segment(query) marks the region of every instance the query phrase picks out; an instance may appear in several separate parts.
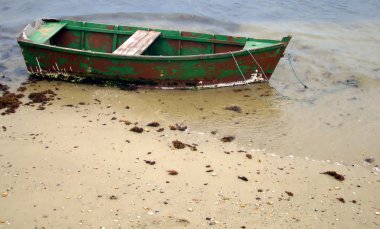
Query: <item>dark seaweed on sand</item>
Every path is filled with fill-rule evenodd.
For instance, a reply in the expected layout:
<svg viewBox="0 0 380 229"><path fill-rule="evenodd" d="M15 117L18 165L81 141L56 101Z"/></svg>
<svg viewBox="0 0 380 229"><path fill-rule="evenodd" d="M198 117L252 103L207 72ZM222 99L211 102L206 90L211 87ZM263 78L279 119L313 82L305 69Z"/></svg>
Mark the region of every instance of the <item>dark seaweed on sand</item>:
<svg viewBox="0 0 380 229"><path fill-rule="evenodd" d="M31 103L40 103L45 104L49 101L52 100L55 95L57 95L51 90L50 89L40 92L38 92L30 93L28 97L31 101Z"/></svg>
<svg viewBox="0 0 380 229"><path fill-rule="evenodd" d="M343 203L345 203L345 202L344 198L340 197L338 198L337 199L337 200Z"/></svg>
<svg viewBox="0 0 380 229"><path fill-rule="evenodd" d="M169 175L173 175L171 176L178 175L178 172L175 170L167 170L168 174Z"/></svg>
<svg viewBox="0 0 380 229"><path fill-rule="evenodd" d="M9 88L9 86L5 85L0 83L0 91L7 92L8 92Z"/></svg>
<svg viewBox="0 0 380 229"><path fill-rule="evenodd" d="M231 142L236 138L233 136L226 136L220 139L222 142Z"/></svg>
<svg viewBox="0 0 380 229"><path fill-rule="evenodd" d="M234 111L238 113L241 113L242 110L241 107L235 105L233 106L228 106L224 108L227 110Z"/></svg>
<svg viewBox="0 0 380 229"><path fill-rule="evenodd" d="M157 163L155 161L145 160L144 161L144 162L150 165L154 165Z"/></svg>
<svg viewBox="0 0 380 229"><path fill-rule="evenodd" d="M142 133L143 132L143 128L142 128L135 126L131 128L130 131L138 133Z"/></svg>
<svg viewBox="0 0 380 229"><path fill-rule="evenodd" d="M328 171L321 173L324 174L329 175L333 177L337 180L341 181L345 180L344 176L340 174L339 174L335 171Z"/></svg>
<svg viewBox="0 0 380 229"><path fill-rule="evenodd" d="M158 127L161 125L157 122L150 122L152 123L148 123L147 126L152 127Z"/></svg>
<svg viewBox="0 0 380 229"><path fill-rule="evenodd" d="M285 192L288 196L293 197L295 195L293 193L289 191L285 191Z"/></svg>
<svg viewBox="0 0 380 229"><path fill-rule="evenodd" d="M172 140L173 147L177 149L184 149L186 146L186 144L178 140L174 140L173 142Z"/></svg>
<svg viewBox="0 0 380 229"><path fill-rule="evenodd" d="M238 179L242 180L246 182L249 181L247 180L249 179L244 176L238 176Z"/></svg>
<svg viewBox="0 0 380 229"><path fill-rule="evenodd" d="M2 96L0 98L0 110L6 108L6 110L0 114L4 115L12 113L15 113L16 110L22 103L19 99L23 97L25 95L20 94L16 94L7 92Z"/></svg>

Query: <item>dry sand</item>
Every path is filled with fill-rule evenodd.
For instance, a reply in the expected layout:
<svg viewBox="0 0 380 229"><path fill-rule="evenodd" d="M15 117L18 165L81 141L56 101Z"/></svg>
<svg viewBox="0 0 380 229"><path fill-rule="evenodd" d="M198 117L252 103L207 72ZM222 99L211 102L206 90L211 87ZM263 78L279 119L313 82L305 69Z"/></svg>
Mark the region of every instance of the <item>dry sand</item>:
<svg viewBox="0 0 380 229"><path fill-rule="evenodd" d="M294 157L280 157L267 152L259 152L258 147L239 144L238 138L231 142L222 142L222 131L215 133L203 132L190 126L184 131L170 130L169 126L178 123L186 125L181 118L164 115L142 100L141 95L150 91L122 91L117 89L55 82L40 82L28 85L25 94L51 89L57 94L45 110L38 110L38 103L34 106L23 105L13 114L0 116L0 175L0 228L203 228L207 227L218 228L378 228L380 224L380 200L377 195L380 187L380 181L374 164L351 165ZM335 171L345 177L341 182L321 172ZM183 149L175 149L172 143L175 139L194 147L187 146ZM145 129L141 134L130 131L134 125ZM160 127L148 127L147 123L159 122ZM165 110L165 102L157 99L157 103ZM167 170L176 170L178 175L169 175ZM160 128L164 128L163 132L156 132ZM21 101L28 102L27 96Z"/></svg>

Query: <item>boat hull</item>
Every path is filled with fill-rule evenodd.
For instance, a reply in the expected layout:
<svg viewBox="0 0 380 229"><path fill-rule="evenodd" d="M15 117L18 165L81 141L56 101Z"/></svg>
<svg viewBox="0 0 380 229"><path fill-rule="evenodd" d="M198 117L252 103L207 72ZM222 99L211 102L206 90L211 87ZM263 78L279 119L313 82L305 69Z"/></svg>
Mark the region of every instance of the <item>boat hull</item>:
<svg viewBox="0 0 380 229"><path fill-rule="evenodd" d="M146 55L132 56L116 55L111 53L97 52L68 48L46 44L37 44L20 36L18 42L21 48L25 60L26 66L30 74L35 76L69 80L77 80L86 79L127 82L132 84L156 87L172 87L176 88L195 87L210 87L227 86L255 82L267 81L271 76L275 68L283 54L287 45L288 41L268 47L258 49L233 51L224 53L200 55L176 56L144 56Z"/></svg>

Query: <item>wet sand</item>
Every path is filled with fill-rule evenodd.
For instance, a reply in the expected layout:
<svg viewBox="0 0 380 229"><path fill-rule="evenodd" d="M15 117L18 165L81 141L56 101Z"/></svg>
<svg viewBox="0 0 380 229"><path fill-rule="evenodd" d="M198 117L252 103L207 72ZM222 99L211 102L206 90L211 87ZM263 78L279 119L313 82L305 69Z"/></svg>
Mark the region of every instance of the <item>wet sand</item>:
<svg viewBox="0 0 380 229"><path fill-rule="evenodd" d="M21 106L15 114L0 116L0 122L5 128L0 133L1 188L0 209L0 228L79 228L183 228L202 228L208 226L220 228L376 228L380 225L379 211L380 201L377 197L380 181L373 164L347 165L327 161L288 156L282 157L262 151L253 144L249 146L240 144L238 139L231 142L220 141L228 134L204 132L188 124L185 120L163 114L167 103L159 98L151 99L162 108L158 111L152 102L144 100L145 96L153 98L156 91L145 90L131 91L67 83L42 81L27 86L26 94L52 89L57 94L45 110L37 110L38 106ZM335 171L345 177L341 182L322 172ZM175 139L194 147L175 149L172 143ZM169 126L176 124L188 125L186 131L170 130ZM221 112L234 112L225 109L230 103L214 105ZM135 126L141 127L145 130L140 134L129 130ZM150 122L158 122L160 127L147 127ZM176 170L178 175L168 175L169 170ZM243 112L234 116L245 116ZM156 132L160 128L164 128L163 132ZM22 101L28 102L27 95ZM185 103L184 108L191 109Z"/></svg>

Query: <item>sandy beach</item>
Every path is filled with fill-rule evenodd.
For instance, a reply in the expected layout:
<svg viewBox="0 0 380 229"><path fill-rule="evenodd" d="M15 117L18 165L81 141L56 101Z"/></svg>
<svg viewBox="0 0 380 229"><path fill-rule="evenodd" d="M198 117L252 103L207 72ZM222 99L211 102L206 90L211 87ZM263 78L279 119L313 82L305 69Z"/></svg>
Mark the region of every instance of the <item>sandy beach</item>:
<svg viewBox="0 0 380 229"><path fill-rule="evenodd" d="M3 128L0 134L1 182L2 196L0 200L1 228L126 228L201 228L209 226L217 228L377 228L380 224L378 215L380 202L376 194L380 185L377 173L372 170L374 164L349 165L292 156L282 157L261 151L254 146L243 146L234 142L222 142L223 135L218 132L201 132L179 119L163 118L160 111L141 99L141 95L155 93L149 90L125 91L117 89L57 82L42 81L28 85L24 94L52 89L57 94L45 110L38 110L38 104L20 107L15 114L0 116ZM342 181L321 172L335 171L345 177ZM176 139L188 145L183 149L175 149L173 143ZM183 131L170 129L175 123L188 127ZM133 126L144 128L142 134L130 131ZM166 103L158 98L156 102L164 108ZM157 122L159 127L146 126L152 122ZM175 170L178 175L169 175L169 170ZM161 127L165 130L157 132Z"/></svg>

